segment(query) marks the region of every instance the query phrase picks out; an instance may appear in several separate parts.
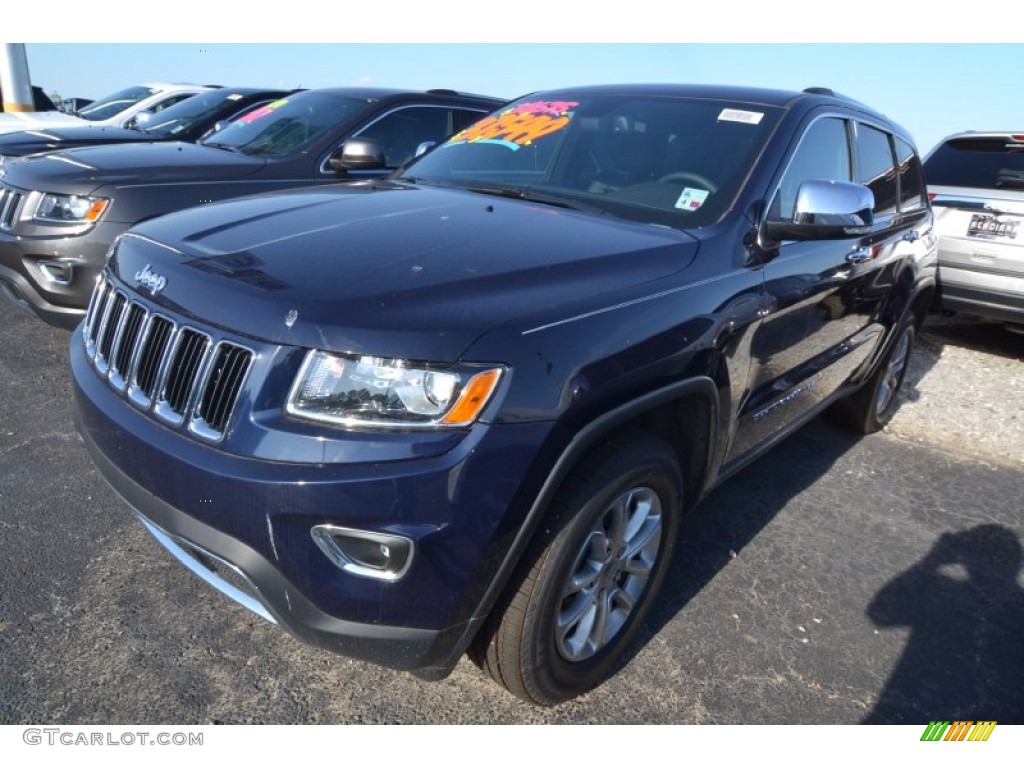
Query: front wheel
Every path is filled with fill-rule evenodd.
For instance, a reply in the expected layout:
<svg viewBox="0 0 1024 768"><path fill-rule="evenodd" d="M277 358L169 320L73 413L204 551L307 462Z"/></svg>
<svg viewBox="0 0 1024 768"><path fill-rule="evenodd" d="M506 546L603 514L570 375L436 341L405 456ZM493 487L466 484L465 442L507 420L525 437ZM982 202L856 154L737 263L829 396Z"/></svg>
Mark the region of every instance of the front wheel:
<svg viewBox="0 0 1024 768"><path fill-rule="evenodd" d="M664 581L677 536L684 489L675 453L662 440L642 435L585 458L563 486L529 550L512 585L477 644L476 657L494 679L520 698L538 705L552 705L578 695L600 684L611 672L630 645Z"/></svg>

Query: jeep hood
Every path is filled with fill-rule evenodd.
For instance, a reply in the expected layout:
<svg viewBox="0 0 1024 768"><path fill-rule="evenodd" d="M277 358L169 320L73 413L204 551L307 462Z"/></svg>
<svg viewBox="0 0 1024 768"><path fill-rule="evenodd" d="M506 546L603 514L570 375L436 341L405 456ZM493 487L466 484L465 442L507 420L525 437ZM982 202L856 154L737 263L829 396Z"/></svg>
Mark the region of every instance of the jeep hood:
<svg viewBox="0 0 1024 768"><path fill-rule="evenodd" d="M182 142L159 142L86 147L17 158L5 163L5 182L22 189L74 194L92 194L102 187L183 182L222 181L253 173L264 167L265 160L210 147Z"/></svg>
<svg viewBox="0 0 1024 768"><path fill-rule="evenodd" d="M136 275L147 275L150 286L164 278L162 290L149 300L231 331L279 343L374 355L452 361L477 337L500 322L677 273L693 259L698 240L681 231L518 200L491 197L462 190L379 182L325 186L235 200L168 215L138 226L122 239L110 266L121 280L145 294Z"/></svg>
<svg viewBox="0 0 1024 768"><path fill-rule="evenodd" d="M0 155L18 156L81 146L95 146L118 143L136 143L153 141L159 138L141 131L111 126L96 126L85 124L39 129L21 130L0 135Z"/></svg>

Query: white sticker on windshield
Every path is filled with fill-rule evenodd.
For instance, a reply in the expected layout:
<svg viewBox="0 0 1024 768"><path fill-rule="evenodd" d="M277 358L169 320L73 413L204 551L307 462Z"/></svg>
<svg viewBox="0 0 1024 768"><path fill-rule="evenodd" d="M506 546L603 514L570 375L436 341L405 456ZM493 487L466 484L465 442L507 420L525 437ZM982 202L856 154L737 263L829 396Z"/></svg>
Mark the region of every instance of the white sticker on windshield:
<svg viewBox="0 0 1024 768"><path fill-rule="evenodd" d="M683 210L694 211L700 208L704 203L710 193L708 190L685 187L675 204L675 208Z"/></svg>
<svg viewBox="0 0 1024 768"><path fill-rule="evenodd" d="M745 123L755 125L759 124L765 113L726 108L722 110L718 118L719 121L728 121Z"/></svg>

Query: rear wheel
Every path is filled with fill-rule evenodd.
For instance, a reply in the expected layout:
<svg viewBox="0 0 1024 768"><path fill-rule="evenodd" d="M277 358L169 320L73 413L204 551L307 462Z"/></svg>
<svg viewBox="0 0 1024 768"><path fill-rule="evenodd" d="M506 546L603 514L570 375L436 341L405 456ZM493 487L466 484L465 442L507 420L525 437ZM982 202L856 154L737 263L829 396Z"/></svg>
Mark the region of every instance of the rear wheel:
<svg viewBox="0 0 1024 768"><path fill-rule="evenodd" d="M868 381L852 396L836 404L833 410L836 420L846 427L868 434L879 431L891 420L897 408L899 399L898 394L906 374L916 335L912 319L904 322L897 331L895 341L888 354Z"/></svg>
<svg viewBox="0 0 1024 768"><path fill-rule="evenodd" d="M516 695L534 704L551 705L578 695L600 684L612 671L633 640L663 581L675 546L682 502L682 482L675 454L662 440L642 435L614 447L608 447L584 460L559 492L543 525L532 543L503 604L497 606L490 623L477 641L476 658L494 679Z"/></svg>

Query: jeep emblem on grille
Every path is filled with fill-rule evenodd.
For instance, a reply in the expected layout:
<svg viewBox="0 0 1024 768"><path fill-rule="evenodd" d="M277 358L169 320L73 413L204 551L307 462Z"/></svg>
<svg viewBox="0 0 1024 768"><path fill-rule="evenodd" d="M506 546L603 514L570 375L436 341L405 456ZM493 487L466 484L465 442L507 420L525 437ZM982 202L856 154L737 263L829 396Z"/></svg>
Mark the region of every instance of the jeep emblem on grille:
<svg viewBox="0 0 1024 768"><path fill-rule="evenodd" d="M167 282L165 277L152 271L149 264L135 274L135 279L139 281L140 285L145 288L149 289L150 293L154 296L166 286Z"/></svg>

